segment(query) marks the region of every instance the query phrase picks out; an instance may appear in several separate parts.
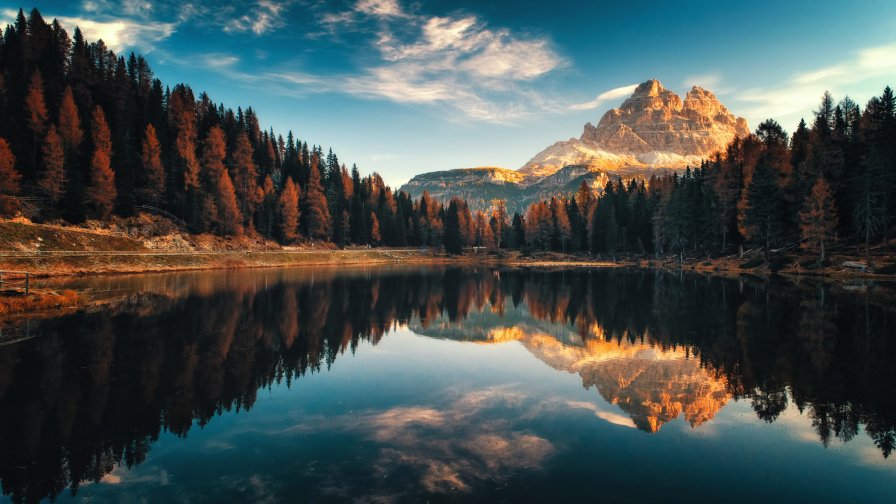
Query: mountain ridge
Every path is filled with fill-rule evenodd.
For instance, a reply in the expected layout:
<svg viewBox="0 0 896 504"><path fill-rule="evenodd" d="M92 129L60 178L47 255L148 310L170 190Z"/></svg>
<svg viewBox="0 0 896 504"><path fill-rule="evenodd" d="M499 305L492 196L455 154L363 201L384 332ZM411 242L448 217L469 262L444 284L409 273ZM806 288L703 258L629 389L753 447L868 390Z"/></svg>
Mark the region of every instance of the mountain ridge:
<svg viewBox="0 0 896 504"><path fill-rule="evenodd" d="M682 98L672 91L665 89L657 79L644 81L619 107L606 111L596 126L587 122L580 137L556 142L537 154L518 170L493 167L465 168L424 173L416 176L400 188L417 198L425 191L438 200L445 201L456 196L466 198L472 209L487 209L495 199L505 199L510 210L523 210L533 201L547 194L561 192L570 181L569 172L560 172L568 167L577 167L577 177L599 192L608 180L618 177L642 179L698 165L714 153L724 149L733 138L750 134L746 120L731 113L712 92L695 85Z"/></svg>

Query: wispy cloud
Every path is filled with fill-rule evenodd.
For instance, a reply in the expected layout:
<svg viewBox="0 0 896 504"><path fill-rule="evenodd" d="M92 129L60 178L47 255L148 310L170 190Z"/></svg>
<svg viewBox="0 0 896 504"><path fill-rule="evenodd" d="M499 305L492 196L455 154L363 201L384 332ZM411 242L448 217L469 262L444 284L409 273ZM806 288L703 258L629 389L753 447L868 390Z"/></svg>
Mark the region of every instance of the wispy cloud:
<svg viewBox="0 0 896 504"><path fill-rule="evenodd" d="M536 36L522 36L504 28L492 29L476 15L428 16L407 10L396 0L359 0L349 11L326 13L322 18L333 32L348 26L356 27L366 22L373 22L377 28L370 31L370 46L378 56L373 63L363 67L357 73L332 80L333 86L325 90L342 92L365 98L382 99L403 103L445 106L455 112L444 116L498 123L510 123L524 116L544 111L539 107L549 101L542 97L532 101L533 90L526 87L527 83L566 65L567 61L556 53L547 39Z"/></svg>
<svg viewBox="0 0 896 504"><path fill-rule="evenodd" d="M604 92L600 94L592 100L582 103L570 105L568 109L575 110L588 110L597 108L608 101L630 96L638 86L638 83L615 88Z"/></svg>
<svg viewBox="0 0 896 504"><path fill-rule="evenodd" d="M254 7L241 16L235 17L225 24L224 29L228 32L246 32L250 31L257 35L261 35L285 26L286 22L283 16L285 12L294 2L294 0L256 0Z"/></svg>
<svg viewBox="0 0 896 504"><path fill-rule="evenodd" d="M756 121L771 117L788 117L805 113L815 107L824 91L828 90L839 96L863 84L883 86L882 80L896 80L896 44L866 48L856 52L852 58L833 65L795 74L781 86L749 89L736 94L736 98L745 104L740 110L752 121Z"/></svg>

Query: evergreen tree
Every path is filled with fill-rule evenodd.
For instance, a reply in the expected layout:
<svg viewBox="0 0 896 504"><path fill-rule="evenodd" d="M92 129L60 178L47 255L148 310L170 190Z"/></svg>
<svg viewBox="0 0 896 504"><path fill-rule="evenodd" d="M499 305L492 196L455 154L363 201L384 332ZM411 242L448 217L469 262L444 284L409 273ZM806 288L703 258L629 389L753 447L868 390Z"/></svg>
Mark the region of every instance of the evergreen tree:
<svg viewBox="0 0 896 504"><path fill-rule="evenodd" d="M765 163L757 164L750 183L746 189L742 217L743 234L747 239L760 246L766 256L777 235L779 194L777 182L769 164Z"/></svg>
<svg viewBox="0 0 896 504"><path fill-rule="evenodd" d="M444 241L445 251L450 254L458 255L463 253L464 241L462 235L460 212L461 200L457 198L452 198L446 210L444 222Z"/></svg>

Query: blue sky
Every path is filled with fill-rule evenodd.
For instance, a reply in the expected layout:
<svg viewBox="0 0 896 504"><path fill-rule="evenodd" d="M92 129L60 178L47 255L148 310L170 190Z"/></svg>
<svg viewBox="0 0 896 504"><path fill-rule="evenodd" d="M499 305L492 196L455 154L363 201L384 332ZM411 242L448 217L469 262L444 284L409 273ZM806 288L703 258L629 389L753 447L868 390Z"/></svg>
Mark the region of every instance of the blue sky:
<svg viewBox="0 0 896 504"><path fill-rule="evenodd" d="M791 132L801 117L808 117L826 88L839 99L846 93L861 104L896 82L896 2L889 0L824 1L738 1L638 2L495 0L484 2L384 0L216 0L212 2L159 0L56 0L24 5L0 0L0 15L11 22L18 7L38 7L47 19L58 18L69 30L78 24L89 39L101 38L115 50L145 53L157 76L167 84L184 82L231 107L252 105L265 125L284 133L291 128L303 140L333 148L344 163L357 163L363 172L378 171L392 184L400 184L418 172L485 165L517 168L554 141L580 135L584 122L597 122L604 111L620 103L634 84L654 77L681 94L695 84L714 91L735 114L746 117L752 127L771 116Z"/></svg>

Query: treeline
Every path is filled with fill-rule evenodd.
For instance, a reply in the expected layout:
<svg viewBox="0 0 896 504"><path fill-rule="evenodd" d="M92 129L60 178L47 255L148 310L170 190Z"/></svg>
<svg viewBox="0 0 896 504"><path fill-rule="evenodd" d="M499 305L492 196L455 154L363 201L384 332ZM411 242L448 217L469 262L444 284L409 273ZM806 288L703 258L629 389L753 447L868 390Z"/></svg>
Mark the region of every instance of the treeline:
<svg viewBox="0 0 896 504"><path fill-rule="evenodd" d="M39 220L64 219L71 222L131 215L145 209L182 219L191 232L209 232L221 235L259 234L287 243L330 240L336 244L441 245L444 207L426 196L415 201L405 194L395 194L377 174L362 177L354 165L349 171L334 153L299 140L290 130L285 137L261 128L253 108L232 110L216 103L204 92L197 97L184 83L170 88L154 77L147 60L132 53L127 59L109 50L102 41L87 42L76 27L72 39L56 20L48 25L36 8L27 16L20 10L14 25L8 26L0 39L0 215L24 214Z"/></svg>
<svg viewBox="0 0 896 504"><path fill-rule="evenodd" d="M870 245L881 240L888 242L896 213L896 101L890 86L878 97L872 98L863 109L847 97L837 104L829 93L824 94L811 126L802 121L791 136L774 120L764 121L751 136L735 139L726 150L692 170L643 182L610 181L597 199L585 183L575 196L536 203L529 207L518 242L537 249L602 253L633 252L645 254L721 253L744 247L760 249L766 254L773 249L799 245L824 260L827 249L836 242L853 243L870 258Z"/></svg>
<svg viewBox="0 0 896 504"><path fill-rule="evenodd" d="M489 212L472 212L461 198L444 205L425 193L418 199L391 190L376 173L362 178L356 166L348 170L335 153L299 140L290 130L285 137L261 128L253 108L232 110L213 102L205 92L197 98L186 84L165 88L142 56L117 56L100 41L88 43L77 28L71 39L57 21L47 24L35 8L27 18L22 10L0 38L0 215L24 214L39 220L63 219L72 222L152 211L181 219L191 232L209 232L221 235L259 234L286 244L325 240L340 246L355 244L444 247L451 254L472 246L608 254L715 254L750 248L768 251L798 244L824 260L827 250L837 241L862 245L870 261L870 244L889 239L896 209L896 101L889 86L862 109L847 97L837 104L826 92L810 126L803 121L791 136L772 119L761 124L753 135L736 139L721 153L691 171L643 181L610 181L600 192L583 183L575 195L562 195L532 204L524 214L508 215L504 202L498 200Z"/></svg>

